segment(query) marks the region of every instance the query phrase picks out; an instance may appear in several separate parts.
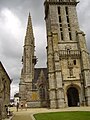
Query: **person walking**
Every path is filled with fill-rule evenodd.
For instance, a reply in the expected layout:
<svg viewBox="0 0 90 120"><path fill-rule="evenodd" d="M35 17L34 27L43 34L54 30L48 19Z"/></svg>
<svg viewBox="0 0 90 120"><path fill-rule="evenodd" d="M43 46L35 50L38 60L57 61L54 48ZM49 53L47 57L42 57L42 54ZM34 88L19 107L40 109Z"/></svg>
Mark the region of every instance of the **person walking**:
<svg viewBox="0 0 90 120"><path fill-rule="evenodd" d="M16 107L18 113L19 105L19 104L18 101Z"/></svg>
<svg viewBox="0 0 90 120"><path fill-rule="evenodd" d="M27 111L27 101L25 104L25 108Z"/></svg>
<svg viewBox="0 0 90 120"><path fill-rule="evenodd" d="M23 108L23 103L21 101L21 111Z"/></svg>

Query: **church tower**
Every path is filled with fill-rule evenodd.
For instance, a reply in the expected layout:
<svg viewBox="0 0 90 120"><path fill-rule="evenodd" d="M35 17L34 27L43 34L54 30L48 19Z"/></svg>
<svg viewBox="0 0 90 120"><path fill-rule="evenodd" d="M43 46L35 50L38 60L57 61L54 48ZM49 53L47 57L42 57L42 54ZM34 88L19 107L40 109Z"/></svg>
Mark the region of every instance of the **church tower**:
<svg viewBox="0 0 90 120"><path fill-rule="evenodd" d="M31 100L32 98L32 81L34 78L34 66L36 63L36 57L34 55L35 47L34 42L34 38L32 25L30 13L29 12L28 21L26 33L24 45L24 50L22 58L22 62L23 66L21 73L21 77L19 87L20 98L20 102L24 102L23 103L27 102L29 106L30 101L33 101Z"/></svg>
<svg viewBox="0 0 90 120"><path fill-rule="evenodd" d="M47 62L48 72L49 90L48 88L49 94L50 108L60 108L69 106L69 107L73 106L77 106L86 105L90 106L90 69L89 54L87 50L85 36L84 32L82 32L79 28L78 20L77 16L76 7L78 3L77 0L45 0L44 4L45 8L45 19L46 23L47 39Z"/></svg>

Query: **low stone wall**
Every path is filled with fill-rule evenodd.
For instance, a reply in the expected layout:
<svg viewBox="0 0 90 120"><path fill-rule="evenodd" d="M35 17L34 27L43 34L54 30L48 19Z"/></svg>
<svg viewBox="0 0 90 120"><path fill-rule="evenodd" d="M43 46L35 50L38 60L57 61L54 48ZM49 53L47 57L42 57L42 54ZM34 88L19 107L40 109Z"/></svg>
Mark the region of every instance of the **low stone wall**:
<svg viewBox="0 0 90 120"><path fill-rule="evenodd" d="M41 105L40 101L34 101L36 102L33 101L31 102L27 102L28 108L40 108L41 106Z"/></svg>

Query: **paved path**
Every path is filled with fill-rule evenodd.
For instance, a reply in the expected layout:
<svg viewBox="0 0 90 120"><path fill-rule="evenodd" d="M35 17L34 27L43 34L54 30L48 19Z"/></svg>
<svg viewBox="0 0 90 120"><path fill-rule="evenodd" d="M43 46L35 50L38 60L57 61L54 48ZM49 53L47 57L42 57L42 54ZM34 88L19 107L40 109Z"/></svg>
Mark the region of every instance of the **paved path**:
<svg viewBox="0 0 90 120"><path fill-rule="evenodd" d="M20 110L20 108L18 112L17 113L15 108L10 109L14 112L14 116L12 120L36 120L31 116L34 114L38 113L51 112L57 112L70 111L90 111L90 107L68 107L70 108L57 109L53 109L39 108L30 109L24 110L26 109Z"/></svg>
<svg viewBox="0 0 90 120"><path fill-rule="evenodd" d="M17 112L19 113L15 113L13 119L11 120L32 120L31 115L30 113L26 112Z"/></svg>
<svg viewBox="0 0 90 120"><path fill-rule="evenodd" d="M16 108L11 108L11 112L12 110L14 115L12 119L13 120L33 120L33 116L32 118L33 114L32 109L26 109L28 110L25 109L21 110L20 108L17 113Z"/></svg>

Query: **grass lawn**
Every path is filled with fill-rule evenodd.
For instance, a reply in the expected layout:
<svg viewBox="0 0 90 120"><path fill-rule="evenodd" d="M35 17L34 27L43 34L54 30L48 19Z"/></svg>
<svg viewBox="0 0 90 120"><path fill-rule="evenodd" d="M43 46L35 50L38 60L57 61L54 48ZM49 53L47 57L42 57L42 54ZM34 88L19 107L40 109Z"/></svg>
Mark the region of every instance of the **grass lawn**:
<svg viewBox="0 0 90 120"><path fill-rule="evenodd" d="M49 113L42 113L36 114L33 116L37 119L35 120L90 120L90 112L82 111L75 111L77 112L73 111L75 112L63 112Z"/></svg>

